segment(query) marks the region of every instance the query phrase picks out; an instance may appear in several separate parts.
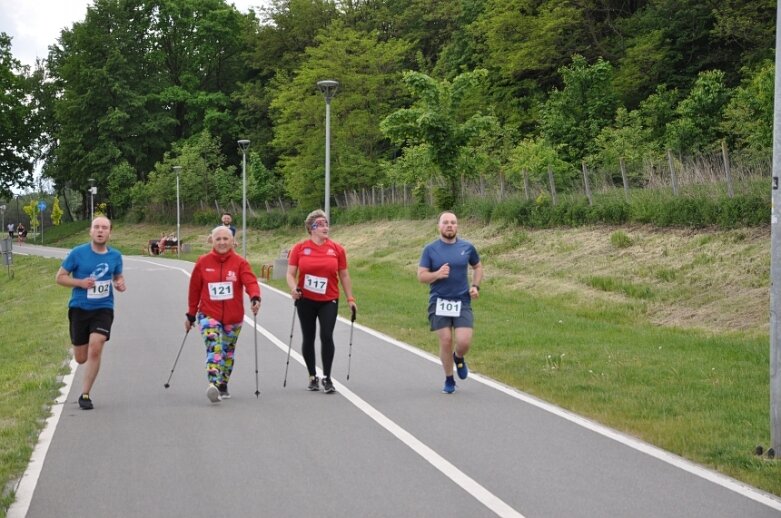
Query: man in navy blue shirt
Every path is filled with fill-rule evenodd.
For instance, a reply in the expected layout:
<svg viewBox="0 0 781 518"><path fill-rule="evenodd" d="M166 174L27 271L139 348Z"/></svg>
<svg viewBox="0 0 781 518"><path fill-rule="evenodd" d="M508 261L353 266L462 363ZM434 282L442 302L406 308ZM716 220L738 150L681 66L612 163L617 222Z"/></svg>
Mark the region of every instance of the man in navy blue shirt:
<svg viewBox="0 0 781 518"><path fill-rule="evenodd" d="M457 237L458 223L456 215L452 212L447 211L440 214L438 222L440 238L425 246L420 259L418 271L418 281L430 285L428 312L431 330L436 331L440 346L440 357L446 377L443 392L449 394L455 393L456 385L453 374L454 365L460 379L466 379L468 375L468 368L464 357L470 349L473 332L473 315L470 301L479 297L479 287L483 277L483 271L478 252L471 243ZM472 282L469 281L469 267L472 267Z"/></svg>
<svg viewBox="0 0 781 518"><path fill-rule="evenodd" d="M69 307L70 334L74 352L74 357L78 364L85 364L85 369L82 393L78 400L80 408L90 411L93 407L90 391L99 371L103 346L109 340L114 314L114 289L122 293L126 288L123 273L122 257L119 251L107 246L111 230L111 221L103 216L96 216L92 222L90 229L90 242L76 247L67 255L57 273L56 278L57 284L72 288L72 292Z"/></svg>

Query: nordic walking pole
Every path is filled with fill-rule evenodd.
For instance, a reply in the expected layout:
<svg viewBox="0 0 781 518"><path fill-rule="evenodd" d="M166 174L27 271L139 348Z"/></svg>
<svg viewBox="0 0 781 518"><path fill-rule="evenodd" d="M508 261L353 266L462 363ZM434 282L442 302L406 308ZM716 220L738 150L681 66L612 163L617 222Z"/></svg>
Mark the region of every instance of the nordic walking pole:
<svg viewBox="0 0 781 518"><path fill-rule="evenodd" d="M356 319L356 309L353 305L351 308L351 319L350 334L349 345L348 364L348 368L346 380L350 380L350 372L352 351L353 333L354 327L354 323Z"/></svg>
<svg viewBox="0 0 781 518"><path fill-rule="evenodd" d="M288 371L290 356L291 354L293 337L294 327L297 309L297 299L294 302L294 308L293 315L291 323L291 328L290 332L289 345L286 364L285 373L283 384L283 388L286 387L286 383Z"/></svg>
<svg viewBox="0 0 781 518"><path fill-rule="evenodd" d="M177 364L188 334L189 332L189 328L185 333L185 335L180 347L174 363L167 381L164 385L164 388L168 389L170 386L170 382L174 372L174 370Z"/></svg>
<svg viewBox="0 0 781 518"><path fill-rule="evenodd" d="M255 394L257 399L260 394L259 388L258 367L258 356L257 333L258 335L257 326L257 314L254 314L254 336L255 358L255 365L256 389Z"/></svg>

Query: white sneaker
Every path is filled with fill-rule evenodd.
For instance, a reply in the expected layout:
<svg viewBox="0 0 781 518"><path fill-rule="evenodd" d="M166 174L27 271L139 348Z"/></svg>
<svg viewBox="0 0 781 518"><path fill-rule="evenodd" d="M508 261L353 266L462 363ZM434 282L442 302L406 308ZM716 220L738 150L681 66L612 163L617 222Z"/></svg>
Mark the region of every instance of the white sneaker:
<svg viewBox="0 0 781 518"><path fill-rule="evenodd" d="M207 397L212 403L216 403L222 400L218 387L213 384L210 384L206 392Z"/></svg>

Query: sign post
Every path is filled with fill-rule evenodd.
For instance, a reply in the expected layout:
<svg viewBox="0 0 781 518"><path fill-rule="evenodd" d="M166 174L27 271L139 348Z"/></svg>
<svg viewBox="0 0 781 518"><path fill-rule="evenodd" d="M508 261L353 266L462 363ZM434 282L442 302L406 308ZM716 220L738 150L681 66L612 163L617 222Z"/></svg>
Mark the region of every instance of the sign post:
<svg viewBox="0 0 781 518"><path fill-rule="evenodd" d="M40 200L38 204L38 208L40 212L41 226L40 234L41 240L41 244L43 244L44 219L44 211L46 210L47 206L46 202L44 200Z"/></svg>

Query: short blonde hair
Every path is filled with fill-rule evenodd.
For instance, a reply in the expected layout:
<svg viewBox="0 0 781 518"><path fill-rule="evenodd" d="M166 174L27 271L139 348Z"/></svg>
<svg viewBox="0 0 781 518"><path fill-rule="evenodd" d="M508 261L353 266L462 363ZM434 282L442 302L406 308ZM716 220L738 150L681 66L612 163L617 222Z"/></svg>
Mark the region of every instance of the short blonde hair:
<svg viewBox="0 0 781 518"><path fill-rule="evenodd" d="M305 228L307 232L311 234L312 225L317 219L322 218L326 219L326 221L329 221L324 211L320 209L316 209L308 214L305 220Z"/></svg>

